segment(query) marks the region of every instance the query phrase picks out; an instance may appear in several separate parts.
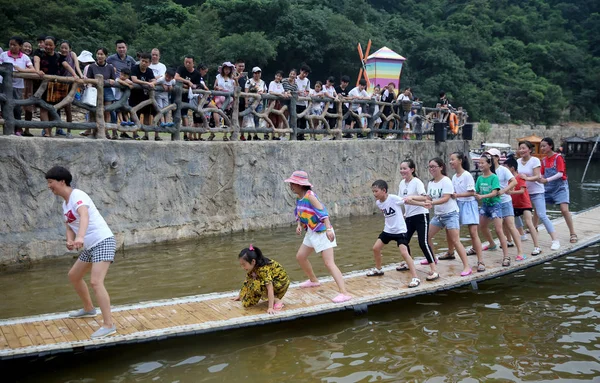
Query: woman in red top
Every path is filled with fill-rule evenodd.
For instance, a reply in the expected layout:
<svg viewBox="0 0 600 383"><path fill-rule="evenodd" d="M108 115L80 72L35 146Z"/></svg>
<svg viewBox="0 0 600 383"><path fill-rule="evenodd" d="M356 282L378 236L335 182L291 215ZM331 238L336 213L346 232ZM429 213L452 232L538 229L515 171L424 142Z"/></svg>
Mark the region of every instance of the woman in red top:
<svg viewBox="0 0 600 383"><path fill-rule="evenodd" d="M569 189L566 172L566 165L564 159L559 153L555 153L554 148L554 143L552 138L546 137L540 142L540 150L545 156L541 161L541 179L538 181L545 185L545 198L547 204L552 204L559 205L561 212L570 231L570 243L576 243L578 239L574 229L573 221L569 209Z"/></svg>

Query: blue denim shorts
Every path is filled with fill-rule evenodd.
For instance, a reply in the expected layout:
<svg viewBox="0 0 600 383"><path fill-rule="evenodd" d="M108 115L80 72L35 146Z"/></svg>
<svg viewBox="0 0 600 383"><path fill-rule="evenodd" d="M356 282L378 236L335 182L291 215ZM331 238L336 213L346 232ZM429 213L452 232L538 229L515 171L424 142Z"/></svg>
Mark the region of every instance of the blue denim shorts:
<svg viewBox="0 0 600 383"><path fill-rule="evenodd" d="M437 215L432 218L430 224L443 228L449 229L459 229L460 227L459 216L458 212L454 211L443 215Z"/></svg>
<svg viewBox="0 0 600 383"><path fill-rule="evenodd" d="M569 190L568 183L565 179L560 187L545 188L545 198L546 204L552 204L559 205L563 203L570 204L570 195Z"/></svg>
<svg viewBox="0 0 600 383"><path fill-rule="evenodd" d="M485 204L480 208L479 213L480 215L489 219L502 218L501 213L501 206L500 202L492 205L485 205Z"/></svg>
<svg viewBox="0 0 600 383"><path fill-rule="evenodd" d="M511 216L515 216L514 210L513 208L512 201L506 201L508 202L501 203L500 206L500 212L499 214L501 218L503 218Z"/></svg>
<svg viewBox="0 0 600 383"><path fill-rule="evenodd" d="M478 205L477 201L473 200L474 201L457 201L459 209L459 221L460 225L479 225L479 220Z"/></svg>

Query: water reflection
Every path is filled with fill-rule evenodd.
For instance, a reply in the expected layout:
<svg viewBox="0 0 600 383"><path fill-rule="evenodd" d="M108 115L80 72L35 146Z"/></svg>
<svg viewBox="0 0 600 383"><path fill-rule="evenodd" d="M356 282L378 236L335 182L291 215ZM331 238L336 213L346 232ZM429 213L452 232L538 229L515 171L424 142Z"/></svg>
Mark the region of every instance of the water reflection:
<svg viewBox="0 0 600 383"><path fill-rule="evenodd" d="M8 379L23 382L274 382L373 382L377 381L462 382L493 381L587 382L600 380L600 292L598 288L600 247L596 245L566 257L511 275L481 283L477 291L464 288L371 307L367 315L356 317L346 312L261 327L102 350L92 353L62 355L31 361L14 361L0 364ZM202 239L195 242L168 244L121 254L107 281L116 304L238 288L244 273L236 268L237 251L251 242L268 249L268 255L286 264L293 279L301 279L302 275L293 258L301 238L295 238L292 227ZM67 283L65 274L71 260L45 262L29 271L0 275L0 288L3 292L2 317L62 310L77 306L77 301ZM381 217L356 217L335 222L341 245L337 252L339 266L345 271L371 266L370 246L383 224ZM598 191L587 197L574 193L573 211L589 207L599 200ZM328 274L320 262L313 262L319 275ZM388 249L387 260L397 259L398 255ZM570 175L575 179L577 170L570 167ZM582 190L572 181L573 190Z"/></svg>

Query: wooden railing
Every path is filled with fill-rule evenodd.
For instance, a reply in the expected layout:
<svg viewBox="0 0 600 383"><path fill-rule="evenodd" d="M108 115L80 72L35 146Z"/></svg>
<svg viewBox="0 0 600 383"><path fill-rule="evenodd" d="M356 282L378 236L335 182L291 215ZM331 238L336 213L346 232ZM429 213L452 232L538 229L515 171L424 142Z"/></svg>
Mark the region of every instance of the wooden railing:
<svg viewBox="0 0 600 383"><path fill-rule="evenodd" d="M289 98L268 94L245 93L238 87L232 92L193 90L199 96L196 103L182 102L182 94L189 91L179 81L170 92L172 102L161 110L155 100L155 92L165 90L161 85L151 88L145 88L136 84L134 88L148 90L149 99L132 107L127 103L131 90L127 87L121 87L122 95L121 99L107 106L104 105L104 86L120 87L119 85L111 85L99 74L93 79L76 79L72 77L50 76L41 77L37 74L13 72L12 64L0 64L0 73L4 78L0 100L3 118L0 122L3 126L3 135L14 135L16 128L65 128L73 130L94 130L96 138L103 139L107 129L115 129L122 132L144 131L170 133L173 140L180 140L181 132L194 133L231 133L231 140L238 140L241 133L289 133L292 140L296 139L297 134L326 134L341 138L342 134L362 134L369 138L382 134L415 135L420 139L434 133L433 128L435 122L446 123L450 115L449 109L440 108L428 108L413 104L387 103L371 100L349 100L324 97L300 97L295 91ZM75 97L79 86L72 86L66 97L55 105L47 103L42 97L50 82L56 82L96 87L97 91L97 106L86 105ZM27 121L15 119L13 113L14 107L32 105L47 110L50 121ZM42 83L33 96L22 100L13 99L13 76ZM61 120L58 110L70 104L89 112L95 122L68 122ZM103 113L120 111L129 112L134 126L124 126L105 121ZM189 109L203 117L201 127L183 126L181 109ZM135 112L150 104L156 113L150 125L142 124ZM344 114L342 104L367 105L370 112L379 106L379 111L374 114L363 112L359 114L349 108ZM205 115L216 113L225 121L222 127L210 127ZM416 109L414 130L406 129L406 117L411 109ZM263 122L253 127L244 127L241 123L248 114ZM466 123L468 116L467 111L458 109L457 113L460 128ZM161 118L172 111L173 126L160 126ZM324 103L321 115L311 115L312 106L316 103ZM353 129L342 129L345 120L352 117L357 121ZM296 121L302 117L308 121L310 129L299 129ZM210 100L218 95L226 98L220 109ZM300 102L308 102L306 109L301 113L296 113L296 105ZM275 126L269 115L279 116L283 126ZM240 113L240 102L250 101L248 107ZM387 116L383 114L384 107L389 107L391 111ZM274 107L278 101L282 106L279 110ZM263 111L257 111L260 104L264 105ZM380 118L381 124L377 129L375 124ZM336 122L335 126L329 126L333 118ZM333 114L328 107L334 103ZM395 127L389 130L383 125Z"/></svg>

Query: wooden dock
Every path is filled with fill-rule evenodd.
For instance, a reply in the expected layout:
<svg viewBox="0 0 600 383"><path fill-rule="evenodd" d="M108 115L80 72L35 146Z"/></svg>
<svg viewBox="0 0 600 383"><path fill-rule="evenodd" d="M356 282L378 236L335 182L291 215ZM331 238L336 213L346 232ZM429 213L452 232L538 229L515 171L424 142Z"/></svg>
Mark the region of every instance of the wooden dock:
<svg viewBox="0 0 600 383"><path fill-rule="evenodd" d="M173 337L204 333L290 320L350 309L364 313L368 306L459 287L495 278L537 265L586 247L600 241L600 232L597 228L597 216L600 212L600 205L573 216L580 241L574 244L569 243L569 233L562 218L553 221L561 243L561 248L554 252L550 250L551 239L544 230L540 231L540 244L543 251L541 255L517 262L513 259L517 255L515 248L508 249L513 261L510 267L501 267L502 251L485 251L484 256L487 269L483 274L475 272L467 277L460 277L461 265L460 260L440 261L438 267L441 278L433 282L425 281L429 266L416 265L422 284L413 290L406 287L411 278L408 273L395 271L396 264L387 266L383 277L365 277L365 270L345 274L347 288L354 297L351 301L336 305L330 301L337 293L335 284L331 278L323 278L321 287L309 289L300 289L297 283L293 283L284 299L286 307L275 315L266 314L266 302L245 310L240 303L231 300L238 292L216 293L113 307L113 316L118 328L117 335L91 341L90 336L100 326L101 318L70 319L67 312L0 320L0 359L43 356L58 353L91 350L103 347L160 340ZM532 240L523 243L527 255L533 250ZM476 264L476 257L468 257L473 268ZM394 260L400 260L399 254Z"/></svg>

